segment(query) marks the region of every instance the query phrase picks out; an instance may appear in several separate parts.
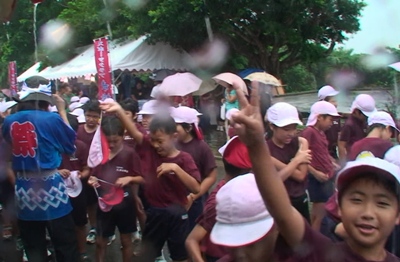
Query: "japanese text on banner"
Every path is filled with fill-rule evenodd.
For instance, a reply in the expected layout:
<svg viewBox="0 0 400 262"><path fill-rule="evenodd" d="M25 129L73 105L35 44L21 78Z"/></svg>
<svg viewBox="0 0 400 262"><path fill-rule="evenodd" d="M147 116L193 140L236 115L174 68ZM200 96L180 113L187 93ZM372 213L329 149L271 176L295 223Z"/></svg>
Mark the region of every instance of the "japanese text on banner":
<svg viewBox="0 0 400 262"><path fill-rule="evenodd" d="M9 61L8 73L8 77L9 85L11 93L12 96L16 95L17 91L18 91L17 80L17 75L16 62L14 61L10 62Z"/></svg>
<svg viewBox="0 0 400 262"><path fill-rule="evenodd" d="M112 91L112 83L110 74L111 70L109 61L109 57L108 38L105 37L94 40L94 44L95 60L98 77L98 98L103 101L107 98L113 98Z"/></svg>

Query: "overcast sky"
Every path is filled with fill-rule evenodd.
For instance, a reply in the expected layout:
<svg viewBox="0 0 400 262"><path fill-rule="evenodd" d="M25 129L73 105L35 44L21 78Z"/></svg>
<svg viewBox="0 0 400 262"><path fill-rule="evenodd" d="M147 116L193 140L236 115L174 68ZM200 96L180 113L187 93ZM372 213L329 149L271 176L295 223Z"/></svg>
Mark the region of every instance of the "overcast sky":
<svg viewBox="0 0 400 262"><path fill-rule="evenodd" d="M361 31L351 36L348 41L344 43L344 48L353 49L357 53L371 53L373 49L379 46L389 46L398 48L400 44L400 0L365 0L367 5L362 12L362 16L360 19Z"/></svg>

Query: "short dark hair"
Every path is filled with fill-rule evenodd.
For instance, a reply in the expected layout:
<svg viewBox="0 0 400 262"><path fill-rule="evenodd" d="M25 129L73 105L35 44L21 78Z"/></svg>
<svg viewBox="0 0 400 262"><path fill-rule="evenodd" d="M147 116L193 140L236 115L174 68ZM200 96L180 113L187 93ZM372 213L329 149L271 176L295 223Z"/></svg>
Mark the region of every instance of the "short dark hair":
<svg viewBox="0 0 400 262"><path fill-rule="evenodd" d="M379 123L375 123L368 127L368 132L367 132L368 134L373 130L377 128L380 129L384 129L387 127L384 125Z"/></svg>
<svg viewBox="0 0 400 262"><path fill-rule="evenodd" d="M179 123L185 131L190 133L190 135L194 138L198 138L195 130L193 125L195 124L183 123Z"/></svg>
<svg viewBox="0 0 400 262"><path fill-rule="evenodd" d="M127 102L125 101L121 103L121 108L122 106L123 110L131 112L134 116L136 114L140 111L139 110L138 102L134 100L133 100L129 102Z"/></svg>
<svg viewBox="0 0 400 262"><path fill-rule="evenodd" d="M111 135L123 136L125 131L124 127L121 121L117 117L113 116L105 116L102 120L101 126L102 130L106 136L113 136Z"/></svg>
<svg viewBox="0 0 400 262"><path fill-rule="evenodd" d="M154 133L158 131L161 131L169 135L175 134L177 130L175 121L174 120L171 116L162 114L163 115L155 115L152 119L150 123L149 129L151 133Z"/></svg>
<svg viewBox="0 0 400 262"><path fill-rule="evenodd" d="M353 183L359 180L363 180L370 181L376 184L381 186L391 193L393 195L399 200L399 187L397 181L395 182L392 180L381 174L370 172L365 172L367 173L362 173L356 174L349 178L343 186L338 191L338 200L339 206L341 205L343 196Z"/></svg>
<svg viewBox="0 0 400 262"><path fill-rule="evenodd" d="M84 106L84 110L85 114L87 112L94 112L100 114L101 114L100 103L96 100L91 100L85 104Z"/></svg>
<svg viewBox="0 0 400 262"><path fill-rule="evenodd" d="M64 82L62 83L61 83L58 89L61 90L61 89L65 89L70 86L68 83Z"/></svg>
<svg viewBox="0 0 400 262"><path fill-rule="evenodd" d="M38 100L34 101L30 100L30 101L19 102L17 105L17 111L32 110L39 110L48 111L48 109L50 105L51 104L46 101Z"/></svg>
<svg viewBox="0 0 400 262"><path fill-rule="evenodd" d="M240 175L243 175L249 173L251 169L245 169L237 167L229 163L223 158L222 161L223 161L224 169L226 174L232 177L236 177Z"/></svg>

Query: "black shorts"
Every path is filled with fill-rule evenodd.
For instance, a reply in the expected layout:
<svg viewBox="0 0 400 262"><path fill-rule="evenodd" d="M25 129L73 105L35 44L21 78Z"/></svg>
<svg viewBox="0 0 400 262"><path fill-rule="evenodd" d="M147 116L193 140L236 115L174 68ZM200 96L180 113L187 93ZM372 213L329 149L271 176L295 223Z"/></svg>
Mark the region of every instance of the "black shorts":
<svg viewBox="0 0 400 262"><path fill-rule="evenodd" d="M309 204L307 193L303 195L298 197L290 197L290 200L293 207L306 219L308 223L310 223L310 219Z"/></svg>
<svg viewBox="0 0 400 262"><path fill-rule="evenodd" d="M86 206L92 206L95 204L97 204L98 199L96 194L92 186L88 185L87 179L82 181L86 197Z"/></svg>
<svg viewBox="0 0 400 262"><path fill-rule="evenodd" d="M104 212L97 208L97 212L96 216L97 220L97 226L96 228L97 234L105 238L107 238L115 234L115 228L116 226L121 234L128 234L133 233L137 231L136 218L136 213L134 199L131 192L124 194L126 195L121 203L115 206L108 212Z"/></svg>
<svg viewBox="0 0 400 262"><path fill-rule="evenodd" d="M310 199L310 202L315 203L324 203L333 195L334 191L334 179L331 179L326 182L323 183L318 181L313 175L309 174L308 187L308 191Z"/></svg>
<svg viewBox="0 0 400 262"><path fill-rule="evenodd" d="M186 260L188 257L185 246L185 241L189 233L189 222L186 210L180 206L171 206L166 208L159 208L151 207L146 210L147 217L145 229L143 233L143 240L144 248L143 261L154 261L162 249L165 242L167 242L170 255L172 260L177 261Z"/></svg>
<svg viewBox="0 0 400 262"><path fill-rule="evenodd" d="M82 227L80 226L85 226L88 222L86 208L87 207L86 203L86 199L85 188L83 188L81 193L75 198L70 197L72 207L73 207L71 214L73 218L75 226Z"/></svg>

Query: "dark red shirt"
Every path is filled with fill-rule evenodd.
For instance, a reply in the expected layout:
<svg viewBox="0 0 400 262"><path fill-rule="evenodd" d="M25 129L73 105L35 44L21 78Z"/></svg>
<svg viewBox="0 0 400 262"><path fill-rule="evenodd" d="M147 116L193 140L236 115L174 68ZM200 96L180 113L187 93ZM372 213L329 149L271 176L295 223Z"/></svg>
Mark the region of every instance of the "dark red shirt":
<svg viewBox="0 0 400 262"><path fill-rule="evenodd" d="M104 164L98 166L93 169L92 175L97 177L110 183L114 184L117 179L121 177L130 176L141 176L142 171L141 170L141 165L140 160L138 156L133 149L123 145L123 149L116 155L112 159L108 161Z"/></svg>
<svg viewBox="0 0 400 262"><path fill-rule="evenodd" d="M365 137L366 135L366 124L357 118L351 115L350 116L346 121L341 131L339 141L343 141L346 142L347 157L351 154L351 148L354 143L359 140Z"/></svg>
<svg viewBox="0 0 400 262"><path fill-rule="evenodd" d="M134 149L135 149L137 144L134 138L131 137L128 133L129 132L125 132L124 137L124 144ZM136 127L142 134L146 135L147 133L147 132L140 123L135 123Z"/></svg>
<svg viewBox="0 0 400 262"><path fill-rule="evenodd" d="M203 209L203 213L199 216L197 220L197 224L201 226L207 231L207 235L203 239L201 243L201 249L206 255L217 258L221 258L228 254L228 251L223 247L215 244L211 242L210 238L210 234L212 229L216 223L216 195L222 186L224 186L226 182L225 180L221 180L216 186L214 190L210 194L205 204Z"/></svg>
<svg viewBox="0 0 400 262"><path fill-rule="evenodd" d="M92 142L95 132L89 133L85 130L84 125L85 124L83 124L79 126L77 133L77 139L81 140L83 142L90 148L90 146Z"/></svg>
<svg viewBox="0 0 400 262"><path fill-rule="evenodd" d="M214 156L209 146L203 141L195 138L190 141L191 142L186 143L178 142L176 147L181 151L189 153L192 157L199 171L201 176L201 180L203 180L217 167Z"/></svg>
<svg viewBox="0 0 400 262"><path fill-rule="evenodd" d="M187 196L189 192L188 190L178 177L174 173L170 174L164 174L157 178L157 168L163 163L175 163L188 174L200 182L201 178L200 174L192 157L187 153L181 151L177 156L172 158L162 157L159 156L156 151L151 145L148 137L145 137L141 146L142 150L146 150L146 157L148 157L146 164L147 166L145 177L144 175L145 180L144 191L146 199L151 206L162 208L174 205L178 205L185 206L187 202Z"/></svg>
<svg viewBox="0 0 400 262"><path fill-rule="evenodd" d="M308 141L312 156L312 160L310 165L317 170L326 174L331 178L334 174L334 169L328 149L328 142L324 133L318 130L314 126L309 126L301 132L301 136L305 138Z"/></svg>
<svg viewBox="0 0 400 262"><path fill-rule="evenodd" d="M285 144L283 148L276 145L271 139L267 140L267 143L272 157L276 158L278 160L286 165L290 163L291 159L295 157L299 148L299 141L298 137L294 137L289 144ZM290 197L298 197L304 195L307 185L307 180L300 182L295 180L290 177L288 177L284 182L287 191Z"/></svg>
<svg viewBox="0 0 400 262"><path fill-rule="evenodd" d="M76 151L72 156L64 154L62 156L62 161L60 166L59 169L66 169L72 171L82 171L85 166L87 166L87 162L89 149L87 145L83 142L77 139L75 142Z"/></svg>
<svg viewBox="0 0 400 262"><path fill-rule="evenodd" d="M350 153L348 156L348 160L351 161L355 160L360 153L364 151L368 151L370 152L376 157L383 159L386 152L393 146L392 142L380 138L366 137L354 143L351 148Z"/></svg>
<svg viewBox="0 0 400 262"><path fill-rule="evenodd" d="M377 138L372 138L366 137L354 143L351 149L351 153L348 157L349 161L355 160L360 153L364 151L368 151L372 153L376 157L383 159L385 154L393 145L390 141ZM339 214L337 199L337 193L335 192L328 200L325 205L325 208L329 215L338 222L341 221Z"/></svg>
<svg viewBox="0 0 400 262"><path fill-rule="evenodd" d="M309 224L305 220L305 230L302 242L299 247L294 248L299 251L292 256L293 261L316 262L335 262L339 261L344 262L371 262L373 261L368 261L356 253L348 246L346 242L341 242L335 243L331 240L320 233L313 230ZM380 262L396 262L400 261L400 259L396 257L390 253L386 251L386 259Z"/></svg>
<svg viewBox="0 0 400 262"><path fill-rule="evenodd" d="M337 153L337 148L339 136L341 129L340 117L335 117L333 120L333 124L330 129L328 129L325 133L326 136L328 141L328 149L331 156L336 159L338 158Z"/></svg>

